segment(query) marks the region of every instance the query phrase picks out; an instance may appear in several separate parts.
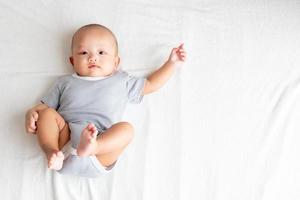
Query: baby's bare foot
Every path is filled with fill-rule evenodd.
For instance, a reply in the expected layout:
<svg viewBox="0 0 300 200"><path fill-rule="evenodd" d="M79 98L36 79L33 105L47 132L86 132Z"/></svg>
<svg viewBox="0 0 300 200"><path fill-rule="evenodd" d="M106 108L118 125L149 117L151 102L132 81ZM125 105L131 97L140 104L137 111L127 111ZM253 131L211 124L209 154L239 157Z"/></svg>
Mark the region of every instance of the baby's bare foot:
<svg viewBox="0 0 300 200"><path fill-rule="evenodd" d="M64 157L63 153L60 151L54 151L47 156L48 158L48 168L55 170L59 170L61 169L63 165Z"/></svg>
<svg viewBox="0 0 300 200"><path fill-rule="evenodd" d="M82 157L85 156L95 155L96 154L97 144L97 140L96 142L97 136L97 129L94 124L90 123L82 132L81 135L80 142L77 149L77 154Z"/></svg>

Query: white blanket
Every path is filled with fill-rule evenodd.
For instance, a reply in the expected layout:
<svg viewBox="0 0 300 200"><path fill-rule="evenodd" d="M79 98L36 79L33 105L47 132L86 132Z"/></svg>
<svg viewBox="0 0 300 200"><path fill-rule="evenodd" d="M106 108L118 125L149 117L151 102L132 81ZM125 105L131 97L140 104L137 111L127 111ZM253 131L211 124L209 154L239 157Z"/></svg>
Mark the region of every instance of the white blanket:
<svg viewBox="0 0 300 200"><path fill-rule="evenodd" d="M34 0L20 1L14 0L8 1L0 0L0 85L1 89L0 120L1 129L0 156L0 198L5 200L78 199L125 200L294 200L300 199L300 62L300 0L263 0L259 1L217 0L182 1L178 0L153 1L149 0L137 1L138 0L110 1L99 0L81 1L77 0L67 1ZM188 59L184 67L178 69L169 82L159 91L144 97L142 104L129 106L123 119L135 125L135 138L120 158L112 174L98 179L88 179L61 175L47 169L45 158L34 135L25 133L24 124L24 115L27 110L39 101L56 78L61 75L73 72L68 60L71 36L78 27L90 23L99 23L110 27L119 40L121 61L122 68L132 74L144 76L156 69L167 59L172 48L184 41L188 55Z"/></svg>

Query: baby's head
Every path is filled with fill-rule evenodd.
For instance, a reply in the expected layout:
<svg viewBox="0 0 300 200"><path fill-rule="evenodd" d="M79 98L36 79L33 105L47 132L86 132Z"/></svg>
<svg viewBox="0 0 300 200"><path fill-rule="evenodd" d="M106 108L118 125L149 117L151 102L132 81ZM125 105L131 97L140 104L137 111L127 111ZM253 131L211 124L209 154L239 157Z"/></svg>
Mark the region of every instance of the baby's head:
<svg viewBox="0 0 300 200"><path fill-rule="evenodd" d="M74 70L78 75L83 76L100 77L109 76L117 70L120 59L118 55L118 46L117 41L115 36L109 29L104 26L97 24L89 24L78 29L73 36L72 41L71 50L72 54L70 57L70 61L73 66Z"/></svg>

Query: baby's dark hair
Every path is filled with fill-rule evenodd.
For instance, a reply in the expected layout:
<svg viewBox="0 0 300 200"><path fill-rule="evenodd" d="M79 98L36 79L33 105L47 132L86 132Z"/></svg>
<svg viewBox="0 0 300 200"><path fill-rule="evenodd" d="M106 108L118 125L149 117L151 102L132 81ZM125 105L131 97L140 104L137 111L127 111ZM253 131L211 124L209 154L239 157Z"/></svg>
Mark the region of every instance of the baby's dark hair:
<svg viewBox="0 0 300 200"><path fill-rule="evenodd" d="M118 54L118 44L117 39L113 32L108 28L102 25L98 24L90 24L83 26L78 29L74 34L72 38L71 47L71 51L73 51L73 47L76 34L82 30L90 28L96 28L103 29L109 32L113 37L115 42L116 50L116 54Z"/></svg>

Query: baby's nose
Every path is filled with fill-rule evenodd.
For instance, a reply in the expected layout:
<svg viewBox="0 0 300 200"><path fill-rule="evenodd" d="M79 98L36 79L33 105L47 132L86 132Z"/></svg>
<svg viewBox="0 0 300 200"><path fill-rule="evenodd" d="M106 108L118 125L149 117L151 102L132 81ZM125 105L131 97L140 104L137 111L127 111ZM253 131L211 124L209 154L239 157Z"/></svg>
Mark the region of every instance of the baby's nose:
<svg viewBox="0 0 300 200"><path fill-rule="evenodd" d="M89 58L89 62L96 62L97 61L96 57L93 56Z"/></svg>

